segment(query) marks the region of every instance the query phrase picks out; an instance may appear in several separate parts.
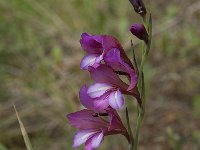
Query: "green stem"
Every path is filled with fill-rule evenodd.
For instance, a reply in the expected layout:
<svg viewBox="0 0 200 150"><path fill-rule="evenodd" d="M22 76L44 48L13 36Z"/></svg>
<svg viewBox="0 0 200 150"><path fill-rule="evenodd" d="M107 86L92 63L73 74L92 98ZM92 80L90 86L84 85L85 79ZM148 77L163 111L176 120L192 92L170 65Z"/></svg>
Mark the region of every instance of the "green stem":
<svg viewBox="0 0 200 150"><path fill-rule="evenodd" d="M129 117L128 108L126 108L126 118L128 129L129 136L130 140L130 145L129 149L132 150L133 148L134 143L134 139L132 131L130 124Z"/></svg>
<svg viewBox="0 0 200 150"><path fill-rule="evenodd" d="M137 150L138 144L139 135L141 127L142 121L144 117L144 113L143 109L140 109L139 111L139 115L137 119L136 129L135 134L134 145L133 150ZM138 107L140 107L139 105Z"/></svg>
<svg viewBox="0 0 200 150"><path fill-rule="evenodd" d="M137 108L139 112L139 113L137 117L136 129L135 132L133 149L131 150L137 150L138 146L139 136L141 127L145 112L146 97L145 96L145 88L144 77L143 70L146 59L147 59L151 44L152 32L152 23L151 14L149 20L149 22L147 26L146 18L143 18L144 23L145 27L148 31L149 35L149 38L148 43L145 43L143 50L142 58L139 70L138 88L138 90L139 90L142 103L141 107L140 105L136 106L139 108Z"/></svg>
<svg viewBox="0 0 200 150"><path fill-rule="evenodd" d="M134 145L133 150L137 150L138 145L139 135L141 127L142 122L144 117L145 111L145 87L144 82L143 67L147 56L146 53L146 51L142 58L139 74L139 84L138 82L139 86L138 84L139 87L140 95L142 102L142 106L138 105L137 108L139 112L137 119L135 134L134 139Z"/></svg>
<svg viewBox="0 0 200 150"><path fill-rule="evenodd" d="M140 94L142 93L142 72L143 72L144 64L145 64L146 58L147 57L147 47L146 50L144 50L144 53L142 57L141 64L140 64L140 69L139 70L138 88L139 88L139 92L140 92ZM142 95L140 95L142 97ZM145 49L145 48L144 48Z"/></svg>
<svg viewBox="0 0 200 150"><path fill-rule="evenodd" d="M133 150L137 150L139 138L139 135L141 127L142 122L144 117L145 111L145 100L146 102L145 97L145 91L144 76L142 71L141 74L141 89L140 93L141 91L142 106L138 105L137 107L139 112L137 120L135 135L134 145Z"/></svg>

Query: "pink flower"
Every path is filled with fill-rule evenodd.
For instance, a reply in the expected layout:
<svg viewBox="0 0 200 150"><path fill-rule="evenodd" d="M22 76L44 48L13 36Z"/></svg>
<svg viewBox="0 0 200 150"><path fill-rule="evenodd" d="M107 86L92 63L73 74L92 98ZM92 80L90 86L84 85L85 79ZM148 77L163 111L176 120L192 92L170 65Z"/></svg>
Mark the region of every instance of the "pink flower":
<svg viewBox="0 0 200 150"><path fill-rule="evenodd" d="M121 120L119 116L115 110L111 108L108 108L105 112L101 113L97 113L94 111L86 109L73 113L67 115L70 124L74 127L78 129L74 137L73 147L78 147L82 144L85 143L85 150L92 150L98 147L99 147L103 140L104 136L116 134L120 134L124 135L127 139L129 142L129 137L128 133ZM101 118L101 114L104 115L108 115L108 119L106 120Z"/></svg>
<svg viewBox="0 0 200 150"><path fill-rule="evenodd" d="M84 33L80 36L82 37L80 40L81 47L87 52L87 55L82 60L80 65L82 70L88 70L89 65L90 66L94 67L98 67L98 66L104 58L104 57L112 48L116 48L120 51L121 55L122 56L124 61L130 65L132 65L131 62L126 55L122 47L117 39L112 36L108 35L90 35L86 33Z"/></svg>
<svg viewBox="0 0 200 150"><path fill-rule="evenodd" d="M128 90L129 86L119 78L117 74L109 67L105 65L101 65L97 68L90 68L91 77L96 82L88 87L86 86L85 86L81 88L80 93L80 100L81 102L86 108L96 110L103 110L109 107L110 106L115 109L119 109L123 107L124 103L124 99L122 95L123 94L131 95L135 97L139 98L139 94L137 90L137 88L131 89L133 90Z"/></svg>

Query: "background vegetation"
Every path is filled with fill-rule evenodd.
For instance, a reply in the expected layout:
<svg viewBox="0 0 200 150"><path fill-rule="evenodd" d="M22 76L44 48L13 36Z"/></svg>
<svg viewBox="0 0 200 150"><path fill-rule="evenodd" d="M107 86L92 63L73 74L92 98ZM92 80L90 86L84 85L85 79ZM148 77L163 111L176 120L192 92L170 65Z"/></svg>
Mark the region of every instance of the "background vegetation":
<svg viewBox="0 0 200 150"><path fill-rule="evenodd" d="M133 9L127 0L41 0L0 0L0 150L24 150L25 146L12 104L14 103L25 126L29 134L34 150L42 150L46 149L51 150L70 150L72 142L74 130L68 124L66 118L66 114L81 108L78 97L79 87L88 82L89 78L87 73L79 69L79 63L84 53L80 47L79 40L82 32L88 32L94 34L111 34L117 37L131 57L130 39L133 39L138 56L139 54L140 41L138 41L129 33L128 29L132 22L140 22L139 17L135 15ZM151 51L149 63L145 67L147 84L149 85L147 90L149 98L148 99L147 113L142 130L140 141L140 150L200 150L200 144L200 40L200 0L153 0L155 1L145 0L146 5L151 12L153 17L154 30L153 45ZM123 137L119 136L111 138L106 137L100 149L103 150L118 150L127 149L127 144ZM133 117L135 112L133 101L126 101ZM124 110L122 110L120 115L124 116ZM132 124L135 120L132 116Z"/></svg>

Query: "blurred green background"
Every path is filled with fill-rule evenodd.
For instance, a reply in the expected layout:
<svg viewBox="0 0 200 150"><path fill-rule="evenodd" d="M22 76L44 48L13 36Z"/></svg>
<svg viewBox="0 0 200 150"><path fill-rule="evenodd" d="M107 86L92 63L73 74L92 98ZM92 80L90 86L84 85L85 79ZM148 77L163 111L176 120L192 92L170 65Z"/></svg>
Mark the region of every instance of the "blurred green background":
<svg viewBox="0 0 200 150"><path fill-rule="evenodd" d="M12 104L15 104L21 118L28 132L33 146L35 150L42 150L46 149L51 150L71 150L74 129L70 127L65 116L68 113L81 109L78 97L79 88L84 84L92 82L89 76L86 72L79 70L79 63L84 54L80 47L79 40L82 32L87 32L93 34L112 34L118 38L131 58L130 40L133 39L137 56L140 56L141 41L139 41L129 33L129 26L134 22L141 22L139 16L135 14L132 7L127 0L39 0L0 0L0 150L24 150L25 146ZM145 67L148 98L147 107L147 111L140 137L140 150L200 150L200 0L153 0L155 1L145 0L145 4L152 14L153 20L153 42L149 59L149 63ZM127 142L122 136L107 136L99 150L118 150L127 149ZM128 106L131 114L131 121L134 129L135 119L135 104L131 101L126 100ZM124 122L124 109L120 111Z"/></svg>

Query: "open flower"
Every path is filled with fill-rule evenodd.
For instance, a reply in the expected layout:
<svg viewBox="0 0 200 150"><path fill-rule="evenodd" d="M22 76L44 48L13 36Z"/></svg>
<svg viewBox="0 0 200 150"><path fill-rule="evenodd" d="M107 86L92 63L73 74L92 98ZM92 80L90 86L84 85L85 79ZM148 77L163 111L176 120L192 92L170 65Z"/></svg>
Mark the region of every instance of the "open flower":
<svg viewBox="0 0 200 150"><path fill-rule="evenodd" d="M131 95L135 97L139 100L139 94L136 87L132 90L128 90L129 86L119 78L117 74L110 67L106 65L101 65L97 68L90 68L91 77L96 82L88 87L86 86L82 87L79 94L80 96L80 100L81 102L86 108L96 110L103 110L109 107L110 106L115 109L119 109L123 107L124 103L124 99L122 94L124 94Z"/></svg>
<svg viewBox="0 0 200 150"><path fill-rule="evenodd" d="M137 83L137 75L131 62L125 53L125 52L120 44L117 39L109 35L90 35L86 33L82 33L82 38L80 41L82 47L87 53L87 55L82 59L81 64L81 68L84 70L90 70L91 66L93 68L98 68L102 63L103 62L107 65L111 67L115 72L118 72L122 73L127 76L130 81L130 84L128 90L132 90L135 86Z"/></svg>
<svg viewBox="0 0 200 150"><path fill-rule="evenodd" d="M87 52L87 54L82 60L80 65L82 70L88 70L88 67L92 66L92 67L96 68L100 65L102 60L104 60L105 55L113 48L117 48L120 52L121 56L123 59L123 61L130 65L132 65L131 62L126 55L122 47L117 39L112 36L108 35L90 35L86 33L83 33L81 36L80 43L83 50Z"/></svg>
<svg viewBox="0 0 200 150"><path fill-rule="evenodd" d="M82 144L85 143L85 150L92 150L100 146L100 145L103 140L104 136L116 134L120 134L124 135L127 139L129 142L129 135L120 118L116 111L111 108L109 108L103 113L109 116L107 120L101 118L101 114L91 110L86 109L73 113L67 115L70 124L74 127L78 129L74 137L73 147L78 147Z"/></svg>

